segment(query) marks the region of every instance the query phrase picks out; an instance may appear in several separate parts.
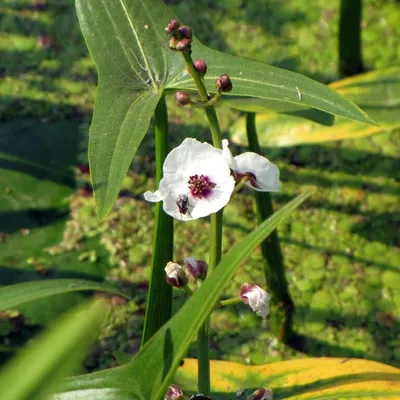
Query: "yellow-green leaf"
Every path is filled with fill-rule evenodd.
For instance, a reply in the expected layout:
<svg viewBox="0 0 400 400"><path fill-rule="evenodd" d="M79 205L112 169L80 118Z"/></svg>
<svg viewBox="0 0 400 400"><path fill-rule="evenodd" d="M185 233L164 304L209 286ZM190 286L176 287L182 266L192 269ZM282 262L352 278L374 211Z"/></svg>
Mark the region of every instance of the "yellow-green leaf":
<svg viewBox="0 0 400 400"><path fill-rule="evenodd" d="M367 136L400 127L400 80L396 77L400 76L400 67L392 67L384 70L362 74L333 83L329 86L360 106L373 120L377 122L379 126L368 125L338 117L333 127L325 126L300 118L294 115L288 115L287 109L279 113L270 110L267 114L258 114L256 122L259 139L262 145L281 147L303 144L308 144L362 137ZM232 127L232 140L242 143L247 143L245 131L245 119L241 119ZM268 104L258 103L258 110L268 110Z"/></svg>
<svg viewBox="0 0 400 400"><path fill-rule="evenodd" d="M346 358L324 358L309 358L279 362L264 365L252 366L231 362L215 360L211 362L211 387L213 400L243 399L258 388L267 387L273 390L275 400L283 399L304 400L379 399L400 399L400 369L380 363L366 360ZM185 359L184 363L178 370L174 382L180 385L186 395L196 393L197 381L197 359ZM239 396L238 388L244 390L243 394Z"/></svg>

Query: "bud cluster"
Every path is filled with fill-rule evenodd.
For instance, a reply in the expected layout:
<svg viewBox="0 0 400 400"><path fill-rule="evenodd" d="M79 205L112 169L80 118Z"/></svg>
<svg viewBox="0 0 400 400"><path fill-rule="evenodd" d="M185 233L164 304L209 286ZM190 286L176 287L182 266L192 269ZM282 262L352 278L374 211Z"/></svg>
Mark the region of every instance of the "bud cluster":
<svg viewBox="0 0 400 400"><path fill-rule="evenodd" d="M169 47L171 50L191 52L192 35L192 31L190 27L185 25L181 25L177 20L171 19L167 25L165 29L165 33L172 35L169 43Z"/></svg>
<svg viewBox="0 0 400 400"><path fill-rule="evenodd" d="M184 259L184 267L174 262L169 262L165 268L167 282L172 286L178 288L184 288L187 286L189 279L196 282L200 280L201 281L205 279L207 274L208 266L206 262L201 260L197 260L193 257L189 257Z"/></svg>

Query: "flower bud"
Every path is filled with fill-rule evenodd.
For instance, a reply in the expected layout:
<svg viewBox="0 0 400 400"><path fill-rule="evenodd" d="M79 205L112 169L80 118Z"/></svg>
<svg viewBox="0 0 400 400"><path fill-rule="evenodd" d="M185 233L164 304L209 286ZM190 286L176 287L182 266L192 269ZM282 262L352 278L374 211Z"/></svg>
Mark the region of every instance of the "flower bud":
<svg viewBox="0 0 400 400"><path fill-rule="evenodd" d="M184 106L190 104L190 98L189 94L183 91L177 91L174 96L175 102L178 106Z"/></svg>
<svg viewBox="0 0 400 400"><path fill-rule="evenodd" d="M248 304L257 315L263 318L266 318L270 311L269 302L271 298L269 294L264 290L258 286L253 284L243 283L240 289L240 299L246 304Z"/></svg>
<svg viewBox="0 0 400 400"><path fill-rule="evenodd" d="M169 285L179 288L186 286L188 279L186 275L183 267L178 264L173 262L169 262L165 268L166 275L166 279Z"/></svg>
<svg viewBox="0 0 400 400"><path fill-rule="evenodd" d="M199 60L194 60L193 63L196 70L202 76L206 74L207 70L207 66L206 62L202 59L197 59Z"/></svg>
<svg viewBox="0 0 400 400"><path fill-rule="evenodd" d="M171 18L170 23L168 23L165 29L165 32L169 34L174 34L178 28L179 28L180 24L177 20L172 19Z"/></svg>
<svg viewBox="0 0 400 400"><path fill-rule="evenodd" d="M250 395L247 400L272 400L273 398L273 393L271 389L267 388L262 388L257 390Z"/></svg>
<svg viewBox="0 0 400 400"><path fill-rule="evenodd" d="M184 399L184 395L181 389L177 385L173 384L172 383L169 387L167 392L164 397L164 400L182 400Z"/></svg>
<svg viewBox="0 0 400 400"><path fill-rule="evenodd" d="M186 38L191 39L192 37L192 30L189 26L183 25L182 26L178 28L178 31L182 37L182 38Z"/></svg>
<svg viewBox="0 0 400 400"><path fill-rule="evenodd" d="M192 39L188 38L184 38L180 40L179 40L177 44L176 45L176 50L181 51L188 51L191 49L191 45Z"/></svg>
<svg viewBox="0 0 400 400"><path fill-rule="evenodd" d="M178 39L174 37L172 37L169 42L169 48L172 50L177 50L177 48L176 47L179 42L179 39Z"/></svg>
<svg viewBox="0 0 400 400"><path fill-rule="evenodd" d="M229 75L225 74L221 76L220 77L216 82L216 87L219 93L220 92L228 92L232 91L232 83L230 78Z"/></svg>
<svg viewBox="0 0 400 400"><path fill-rule="evenodd" d="M196 260L196 259L192 257L188 257L184 259L184 260L187 273L193 280L204 280L206 277L208 269L208 264L204 261L200 260Z"/></svg>

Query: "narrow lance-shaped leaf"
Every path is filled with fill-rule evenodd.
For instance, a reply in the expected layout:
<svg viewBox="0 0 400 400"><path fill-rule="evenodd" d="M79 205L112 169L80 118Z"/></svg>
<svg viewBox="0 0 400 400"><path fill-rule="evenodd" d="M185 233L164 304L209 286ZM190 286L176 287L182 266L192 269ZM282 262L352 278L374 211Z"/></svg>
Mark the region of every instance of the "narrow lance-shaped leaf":
<svg viewBox="0 0 400 400"><path fill-rule="evenodd" d="M0 391L2 399L13 400L37 400L47 398L51 389L58 384L61 378L73 372L83 358L88 348L99 332L99 326L105 315L105 303L100 300L89 305L85 304L61 317L55 324L29 345L23 348L16 357L6 364L0 372Z"/></svg>
<svg viewBox="0 0 400 400"><path fill-rule="evenodd" d="M34 281L21 283L0 288L0 310L12 309L28 302L55 295L60 294L78 291L93 291L91 290L110 292L126 298L127 296L115 288L109 285L97 282L78 279L52 279L48 280Z"/></svg>
<svg viewBox="0 0 400 400"><path fill-rule="evenodd" d="M82 31L99 73L99 83L89 141L89 159L99 219L103 219L111 209L131 161L147 130L156 105L164 89L195 89L182 57L168 49L164 28L173 15L161 0L76 0L76 7ZM194 39L193 44L193 58L205 58L210 68L205 79L209 92L215 91L214 82L220 75L228 73L233 81L234 89L230 95L268 99L278 106L287 103L308 107L362 122L371 123L367 115L356 106L326 86L298 74L256 62L246 60L209 49Z"/></svg>
<svg viewBox="0 0 400 400"><path fill-rule="evenodd" d="M65 392L57 395L56 400L65 400L72 397L79 400L90 394L90 390L97 390L100 398L106 400L114 400L128 397L129 392L133 399L152 400L158 400L164 394L189 346L214 305L217 301L225 285L232 277L239 266L254 250L276 227L283 220L315 191L311 190L297 197L265 221L244 240L240 243L221 261L216 269L201 287L171 320L164 325L142 349L128 365L122 367L84 376L72 378L66 383Z"/></svg>

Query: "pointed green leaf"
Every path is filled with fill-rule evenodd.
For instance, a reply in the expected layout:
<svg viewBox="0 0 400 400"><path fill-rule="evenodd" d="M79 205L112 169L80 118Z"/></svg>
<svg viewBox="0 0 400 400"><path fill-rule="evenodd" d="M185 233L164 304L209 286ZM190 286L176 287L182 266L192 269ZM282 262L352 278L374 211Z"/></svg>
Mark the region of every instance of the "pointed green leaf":
<svg viewBox="0 0 400 400"><path fill-rule="evenodd" d="M49 280L45 280L26 282L0 288L0 311L15 308L25 303L46 297L70 292L81 291L93 291L91 290L110 292L126 298L126 295L122 293L117 289L111 286L102 283L77 279L51 279Z"/></svg>
<svg viewBox="0 0 400 400"><path fill-rule="evenodd" d="M89 305L81 306L58 319L50 329L46 331L29 345L22 349L16 357L6 364L0 372L0 391L2 399L13 400L36 400L48 398L49 393L59 382L60 378L69 374L78 366L92 342L99 332L99 325L105 314L105 302L98 301Z"/></svg>
<svg viewBox="0 0 400 400"><path fill-rule="evenodd" d="M258 136L262 145L280 147L304 144L308 144L347 139L351 139L368 136L400 127L400 81L398 77L400 73L400 67L393 67L385 69L362 74L335 82L330 85L335 90L361 106L380 126L367 125L337 117L334 127L327 127L292 116L279 114L272 112L265 114L257 114L256 120ZM231 129L232 140L242 143L246 143L245 126L245 119L241 118Z"/></svg>
<svg viewBox="0 0 400 400"><path fill-rule="evenodd" d="M89 375L72 378L67 382L64 393L57 395L56 400L66 400L72 398L77 400L82 399L89 394L91 390L98 390L98 399L110 399L126 398L130 392L132 399L157 400L164 394L188 348L200 327L204 322L212 308L220 296L225 285L232 277L239 266L254 250L276 227L283 220L315 191L311 190L297 197L265 221L244 240L236 246L219 264L216 269L201 287L172 319L163 326L146 344L130 363L119 368L104 371Z"/></svg>
<svg viewBox="0 0 400 400"><path fill-rule="evenodd" d="M92 124L90 129L89 150L89 158L99 220L103 219L111 209L120 189L121 184L135 153L148 129L151 118L162 92L163 83L167 78L170 53L162 44L164 33L163 29L167 18L164 7L153 7L150 2L122 0L109 1L99 0L76 0L76 7L80 25L88 47L95 61L99 76L99 81Z"/></svg>
<svg viewBox="0 0 400 400"><path fill-rule="evenodd" d="M164 89L195 89L181 55L168 49L168 39L163 30L172 14L161 0L76 0L76 7L82 31L99 73L99 82L92 124L90 129L89 154L91 172L99 218L103 219L111 209L131 161L147 130L156 105ZM193 58L205 58L210 68L205 80L209 91L215 91L214 82L221 75L227 73L232 77L234 89L228 96L252 97L272 101L279 106L286 103L315 108L328 113L363 122L372 123L367 115L356 106L326 86L298 74L256 62L246 60L209 49L194 39L193 46Z"/></svg>
<svg viewBox="0 0 400 400"><path fill-rule="evenodd" d="M356 105L325 85L297 73L285 70L261 63L247 60L226 54L207 48L196 40L193 45L193 58L201 58L206 59L209 67L205 80L209 92L215 92L215 80L223 74L228 74L232 80L233 86L232 92L226 94L227 99L231 96L249 97L267 100L278 108L287 107L287 103L294 105L310 107L345 118L370 124L374 124L367 114ZM194 89L194 84L186 71L182 71L182 74L173 81L167 84L167 88Z"/></svg>

